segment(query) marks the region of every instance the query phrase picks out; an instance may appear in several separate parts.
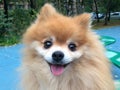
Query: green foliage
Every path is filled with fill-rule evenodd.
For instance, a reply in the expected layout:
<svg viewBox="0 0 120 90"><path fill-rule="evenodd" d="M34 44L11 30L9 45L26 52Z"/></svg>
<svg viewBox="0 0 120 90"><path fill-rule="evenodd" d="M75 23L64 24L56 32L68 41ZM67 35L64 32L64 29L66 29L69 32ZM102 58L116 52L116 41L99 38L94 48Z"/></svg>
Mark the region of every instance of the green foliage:
<svg viewBox="0 0 120 90"><path fill-rule="evenodd" d="M8 20L3 17L5 17L4 12L1 8L0 13L0 34L3 33L4 31L3 30L5 26L6 28L5 22ZM1 36L2 35L0 35L0 36Z"/></svg>
<svg viewBox="0 0 120 90"><path fill-rule="evenodd" d="M9 17L10 18L6 19L3 11L0 12L0 46L3 45L11 45L19 42L21 38L21 37L25 30L30 24L34 19L36 15L35 16L36 12L33 10L28 10L22 9L16 8L18 9L10 10L9 11ZM31 12L33 13L31 16Z"/></svg>
<svg viewBox="0 0 120 90"><path fill-rule="evenodd" d="M107 11L108 8L110 11L116 12L114 11L119 11L120 9L120 0L99 0L97 1L99 6L99 10L104 13L108 12Z"/></svg>
<svg viewBox="0 0 120 90"><path fill-rule="evenodd" d="M5 18L5 15L3 10L0 10L0 45L4 45L3 42L7 42L6 43L13 37L11 37L12 35L11 31L12 29L12 25L13 25L11 21L13 18L9 17L10 18Z"/></svg>
<svg viewBox="0 0 120 90"><path fill-rule="evenodd" d="M13 22L15 29L14 29L17 35L21 35L21 33L23 33L25 28L28 26L33 19L34 17L35 16L30 14L31 12L31 10L27 10L21 9L17 8L19 9L15 9L13 12ZM33 11L32 10L32 12L33 12Z"/></svg>
<svg viewBox="0 0 120 90"><path fill-rule="evenodd" d="M84 3L85 9L83 9L87 12L92 12L93 10L93 0L85 0Z"/></svg>

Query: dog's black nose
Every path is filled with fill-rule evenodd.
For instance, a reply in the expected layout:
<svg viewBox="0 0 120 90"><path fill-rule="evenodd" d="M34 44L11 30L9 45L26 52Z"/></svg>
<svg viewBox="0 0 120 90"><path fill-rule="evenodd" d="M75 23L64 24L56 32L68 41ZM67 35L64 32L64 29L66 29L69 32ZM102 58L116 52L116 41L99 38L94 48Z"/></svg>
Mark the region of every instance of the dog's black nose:
<svg viewBox="0 0 120 90"><path fill-rule="evenodd" d="M52 55L53 60L55 60L57 62L61 61L64 57L64 54L60 51L55 51Z"/></svg>

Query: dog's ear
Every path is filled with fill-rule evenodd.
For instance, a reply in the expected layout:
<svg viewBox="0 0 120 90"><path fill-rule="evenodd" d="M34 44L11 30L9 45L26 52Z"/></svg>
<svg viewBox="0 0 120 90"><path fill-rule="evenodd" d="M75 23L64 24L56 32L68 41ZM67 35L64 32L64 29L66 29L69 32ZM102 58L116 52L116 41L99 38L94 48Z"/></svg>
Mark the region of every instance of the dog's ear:
<svg viewBox="0 0 120 90"><path fill-rule="evenodd" d="M41 22L42 21L49 19L50 17L54 17L57 13L55 8L50 4L46 3L48 4L46 4L42 7L38 16L38 18Z"/></svg>
<svg viewBox="0 0 120 90"><path fill-rule="evenodd" d="M87 13L84 13L78 16L76 16L74 17L75 21L76 22L78 22L76 23L82 26L82 27L89 28L91 25L91 21L92 23L91 18L91 14Z"/></svg>

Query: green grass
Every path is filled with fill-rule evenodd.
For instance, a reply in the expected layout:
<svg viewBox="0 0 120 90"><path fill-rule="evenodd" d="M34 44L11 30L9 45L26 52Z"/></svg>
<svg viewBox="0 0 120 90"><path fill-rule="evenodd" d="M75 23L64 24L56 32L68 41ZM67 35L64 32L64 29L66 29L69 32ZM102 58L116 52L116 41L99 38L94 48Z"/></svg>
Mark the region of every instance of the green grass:
<svg viewBox="0 0 120 90"><path fill-rule="evenodd" d="M100 22L98 23L95 21L93 21L92 25L93 27L91 28L95 29L106 28L114 26L120 26L120 20L110 20L112 21L108 22L108 25L104 25L104 20L100 20Z"/></svg>
<svg viewBox="0 0 120 90"><path fill-rule="evenodd" d="M20 42L20 40L17 36L13 36L8 38L3 37L5 38L0 38L0 46L8 46L16 44Z"/></svg>

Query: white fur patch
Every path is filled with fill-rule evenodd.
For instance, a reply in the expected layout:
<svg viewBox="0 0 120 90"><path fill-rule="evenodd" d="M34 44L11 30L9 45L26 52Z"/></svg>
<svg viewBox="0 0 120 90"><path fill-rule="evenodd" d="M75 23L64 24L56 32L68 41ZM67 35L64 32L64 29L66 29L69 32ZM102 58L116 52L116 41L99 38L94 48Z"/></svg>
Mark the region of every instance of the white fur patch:
<svg viewBox="0 0 120 90"><path fill-rule="evenodd" d="M65 48L64 46L64 48L56 45L53 45L51 48L47 49L43 49L45 48L38 44L40 43L36 41L32 43L32 47L36 49L35 50L39 53L38 54L43 56L46 61L51 63L53 61L52 56L52 54L56 51L60 51L64 53L63 63L66 64L71 62L76 59L80 58L82 56L82 52L78 51L75 51L73 52L68 49L68 47Z"/></svg>

